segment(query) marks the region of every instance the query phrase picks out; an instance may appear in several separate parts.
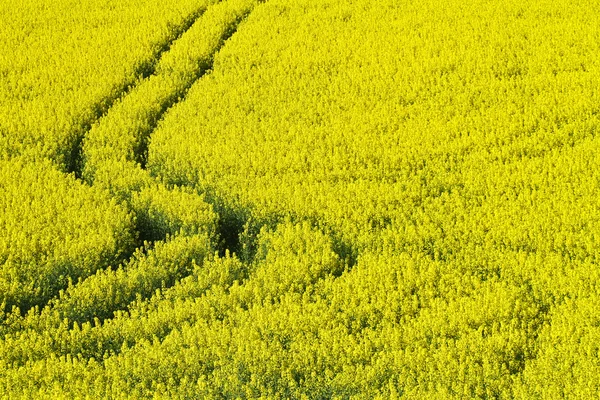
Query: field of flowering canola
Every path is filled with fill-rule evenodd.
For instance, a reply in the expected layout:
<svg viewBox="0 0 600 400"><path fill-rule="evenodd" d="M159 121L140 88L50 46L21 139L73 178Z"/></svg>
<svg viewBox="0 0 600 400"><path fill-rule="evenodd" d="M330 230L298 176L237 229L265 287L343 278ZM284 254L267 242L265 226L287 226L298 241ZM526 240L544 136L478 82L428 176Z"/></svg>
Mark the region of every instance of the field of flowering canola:
<svg viewBox="0 0 600 400"><path fill-rule="evenodd" d="M0 4L0 275L0 398L353 399L430 399L591 399L600 396L600 91L600 2L596 0L420 0L147 0L25 0Z"/></svg>

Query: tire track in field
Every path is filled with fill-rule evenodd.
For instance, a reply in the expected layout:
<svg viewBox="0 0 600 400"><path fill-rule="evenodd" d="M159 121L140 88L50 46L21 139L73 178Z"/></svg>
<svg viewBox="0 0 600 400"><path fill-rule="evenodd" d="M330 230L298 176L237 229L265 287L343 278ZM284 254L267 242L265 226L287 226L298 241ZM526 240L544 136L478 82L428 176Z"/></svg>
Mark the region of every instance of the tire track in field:
<svg viewBox="0 0 600 400"><path fill-rule="evenodd" d="M157 112L153 108L146 116L147 128L133 132L139 137L146 138L141 141L142 145L135 149L129 149L133 155L126 165L132 169L124 172L144 173L147 179L145 183L150 182L151 187L159 187L173 195L173 190L150 176L143 165L139 161L146 151L150 136L166 111L173 105L185 99L185 95L191 86L204 76L212 67L215 54L224 46L226 42L237 30L240 24L248 15L253 7L239 11L226 13L227 18L235 16L230 22L221 26L223 32L211 42L211 50L207 55L206 59L198 63L198 69L180 86L174 91L162 97ZM144 70L143 75L149 74L149 76L139 80L137 85L127 87L119 98L113 99L112 104L95 122L81 139L78 151L80 161L77 166L76 176L83 180L83 169L85 165L85 142L89 134L103 133L102 126L107 125L111 129L110 120L115 116L122 116L127 114L114 114L115 109L124 104L126 100L146 93L139 90L141 85L151 82L152 78L158 79L161 72L157 70L168 57L170 51L179 44L179 40L185 40L190 29L201 24L204 19L199 16L210 13L211 6L206 11L194 16L188 25L188 29L181 32L176 40L171 40L163 46L163 50ZM34 331L38 331L41 326L47 328L53 326L55 330L60 328L64 315L51 312L60 307L61 303L70 301L71 294L67 291L62 296L53 299L39 310L18 320L11 327L7 327L5 334L25 329ZM153 237L151 243L145 241L143 236L138 248L125 255L122 265L129 265L136 254L145 256L153 247L154 243L171 243L167 239L173 233L165 233L160 237ZM222 253L232 241L222 233L226 232L237 239L242 228L229 226L229 221L221 219L216 233L223 238L217 246ZM85 315L75 316L73 321L70 317L68 324L69 329L75 320L79 324L96 320L99 324L106 318L107 310L99 310L98 315L94 315L88 311ZM145 271L134 271L139 284L151 281L151 277L146 278L139 276ZM233 8L240 3L244 5L257 4L254 0L229 2L234 4ZM227 2L223 2L211 7L216 10L220 6L227 11ZM189 195L200 201L201 195L195 193L185 192ZM127 116L131 119L139 119L140 115L134 112ZM108 311L114 312L127 307L122 304ZM153 294L152 290L146 290L146 295L142 294L141 299L146 298ZM171 286L182 276L174 276L175 280L163 287ZM121 132L115 131L114 139L122 136ZM52 349L49 351L61 353L61 349ZM78 284L68 289L77 291ZM93 185L97 184L94 180L85 182ZM110 164L114 161L109 158L104 161ZM110 146L111 141L99 143ZM139 226L136 233L140 234ZM90 279L95 279L93 274ZM126 108L120 111L128 111ZM101 307L99 304L93 307ZM230 227L234 229L229 232ZM131 211L131 202L129 206Z"/></svg>
<svg viewBox="0 0 600 400"><path fill-rule="evenodd" d="M199 7L184 18L182 22L178 24L169 26L169 32L164 39L153 44L153 53L146 59L140 61L139 65L134 67L134 81L123 81L119 87L110 94L97 103L91 105L93 116L76 129L74 142L66 145L67 151L70 156L64 160L63 171L67 173L72 173L77 179L81 180L82 152L82 145L85 137L95 123L104 117L118 100L128 94L135 88L136 84L151 75L155 73L157 64L164 54L169 52L175 42L177 42L201 17L205 12L208 7L206 3ZM117 265L131 258L135 251L135 248L128 248L115 262ZM21 310L22 313L26 313L35 307L28 307ZM47 301L38 305L42 307L47 306Z"/></svg>
<svg viewBox="0 0 600 400"><path fill-rule="evenodd" d="M196 21L178 40L171 43L169 52L165 52L153 67L154 73L141 81L111 107L87 133L82 141L79 176L90 184L98 184L107 188L121 200L130 203L132 194L150 186L160 185L146 170L146 164L148 147L152 134L163 117L170 108L185 100L188 90L212 69L215 56L237 30L240 24L261 1L253 0L231 0L215 4L207 9L202 18ZM233 237L240 233L241 226L223 217L218 228L221 239L219 249L222 254L234 241ZM158 235L146 226L139 228L140 242L165 240L164 234ZM115 181L125 176L125 186L115 188ZM124 172L113 168L117 164L123 167ZM218 202L208 201L217 208Z"/></svg>
<svg viewBox="0 0 600 400"><path fill-rule="evenodd" d="M103 151L108 150L108 156L126 160L126 166L135 174L145 177L141 185L165 186L153 178L146 169L147 152L152 133L167 111L178 103L184 101L188 90L212 69L215 56L238 29L241 24L261 0L235 0L218 2L210 6L187 27L153 63L150 74L140 81L119 99L99 120L97 126L90 129L81 142L91 139L91 146L84 142L80 148L81 160L79 174L91 184L98 183L93 171L85 176L86 161L96 162L90 154L95 147L103 147ZM226 218L219 218L217 229L218 242L217 247L221 254L236 247L243 226ZM145 252L153 247L153 243L164 242L167 238L167 234L138 226L137 231L140 243L138 250ZM123 136L129 136L126 149L121 140ZM166 85L170 85L171 91L167 93L162 89ZM106 158L101 161L111 163L111 158ZM215 202L207 201L212 207L216 206ZM194 194L197 198L204 198L199 194ZM96 143L90 136L96 136ZM112 152L113 145L116 151Z"/></svg>
<svg viewBox="0 0 600 400"><path fill-rule="evenodd" d="M219 43L214 50L205 64L195 72L193 79L182 88L173 94L163 106L160 113L156 115L151 125L150 129L143 133L141 146L136 155L136 160L144 170L146 168L148 147L152 133L156 129L159 122L170 108L181 102L185 101L187 93L192 86L210 71L213 69L215 55L223 48L229 38L235 34L241 22L249 15L250 10L234 21L232 25L227 27L223 36L219 39Z"/></svg>
<svg viewBox="0 0 600 400"><path fill-rule="evenodd" d="M97 121L104 117L117 101L131 92L138 82L154 74L158 62L164 54L170 50L173 44L183 36L205 12L207 7L202 6L191 14L178 26L173 27L173 34L161 43L157 43L157 49L151 58L141 61L139 66L135 68L134 75L138 78L133 81L125 82L113 93L92 106L93 112L93 117L84 124L80 129L81 132L75 142L72 146L71 153L67 167L67 173L72 173L79 179L81 179L82 157L82 147L83 141L86 135Z"/></svg>
<svg viewBox="0 0 600 400"><path fill-rule="evenodd" d="M79 159L75 173L89 183L95 182L95 170L99 164L106 163L112 160L123 160L139 165L140 169L145 170L147 148L150 136L167 110L184 98L188 90L212 68L214 56L237 30L240 23L251 11L257 0L230 0L217 3L207 7L201 18L196 17L191 25L174 40L169 43L167 51L162 52L136 83L123 92L85 133L79 146Z"/></svg>
<svg viewBox="0 0 600 400"><path fill-rule="evenodd" d="M222 240L219 250L242 249L241 235L247 236L245 245L253 246L258 232L262 226L270 226L282 221L254 221L248 211L229 203L216 195L209 195L207 200L221 216L219 223L219 234ZM137 132L141 140L141 145L135 150L133 159L128 160L134 166L140 170L145 171L146 154L151 135L166 112L173 106L184 101L188 90L209 71L212 69L214 57L230 37L235 34L241 22L250 13L247 12L226 29L214 51L210 56L209 60L185 86L170 94L159 106L159 111L148 116L148 127ZM332 237L334 250L346 264L349 269L356 263L357 251L351 244L347 243L335 233L334 229L328 229L318 222L311 222L321 230L327 231L327 235ZM77 346L75 342L65 348L61 346L59 342L49 342L44 353L30 356L30 361L40 360L47 354L58 356L70 354L69 348ZM61 332L67 332L73 329L72 321L66 325L60 325L64 321L56 319L57 325L45 323L40 320L26 325L35 333L37 327L43 327L45 334L48 329L55 330L57 334ZM98 354L92 354L82 357L100 356L103 351L110 351L112 355L120 353L121 346L119 337L114 337L108 332L108 337L102 343L102 349L98 349ZM95 322L94 330L102 330L103 322L111 317L100 317L94 316ZM153 73L143 79L151 79L161 59L157 59L153 67ZM248 263L252 262L254 249L250 249L249 254L244 261ZM122 96L125 98L135 93L136 87L132 87ZM83 317L77 320L78 324L92 322L92 318L87 318L84 322ZM112 106L99 119L109 118ZM83 146L80 146L81 161L84 160ZM294 218L299 222L306 218L298 217ZM165 242L166 238L160 238L155 241ZM177 44L174 40L169 47L172 48ZM79 168L79 175L82 179L82 170ZM166 336L170 332L164 332L161 336ZM57 315L50 312L45 315ZM112 311L126 308L121 307ZM80 168L85 165L81 162ZM40 319L45 318L38 315ZM53 329L48 327L54 325ZM52 308L52 304L47 307Z"/></svg>

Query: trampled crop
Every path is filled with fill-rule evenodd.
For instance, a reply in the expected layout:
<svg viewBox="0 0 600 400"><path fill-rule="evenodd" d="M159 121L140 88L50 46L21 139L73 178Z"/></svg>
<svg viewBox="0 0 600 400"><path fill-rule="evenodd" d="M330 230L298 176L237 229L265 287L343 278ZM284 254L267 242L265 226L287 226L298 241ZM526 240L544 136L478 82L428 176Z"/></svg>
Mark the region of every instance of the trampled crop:
<svg viewBox="0 0 600 400"><path fill-rule="evenodd" d="M453 398L596 398L600 390L600 268L600 92L600 3L574 0L511 1L287 0L179 0L138 2L95 0L79 6L63 0L0 5L1 37L7 48L0 58L0 391L6 398Z"/></svg>

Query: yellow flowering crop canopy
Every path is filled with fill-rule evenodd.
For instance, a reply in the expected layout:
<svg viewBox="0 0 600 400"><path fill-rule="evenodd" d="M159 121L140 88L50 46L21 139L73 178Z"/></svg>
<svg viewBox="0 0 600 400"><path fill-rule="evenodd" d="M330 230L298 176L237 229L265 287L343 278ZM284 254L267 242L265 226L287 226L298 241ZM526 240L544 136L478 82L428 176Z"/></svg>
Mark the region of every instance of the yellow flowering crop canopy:
<svg viewBox="0 0 600 400"><path fill-rule="evenodd" d="M0 321L0 393L10 398L370 398L596 398L600 389L599 271L600 249L600 61L600 3L595 0L460 1L410 0L206 0L49 2L28 0L0 5L0 36L7 49L0 54Z"/></svg>

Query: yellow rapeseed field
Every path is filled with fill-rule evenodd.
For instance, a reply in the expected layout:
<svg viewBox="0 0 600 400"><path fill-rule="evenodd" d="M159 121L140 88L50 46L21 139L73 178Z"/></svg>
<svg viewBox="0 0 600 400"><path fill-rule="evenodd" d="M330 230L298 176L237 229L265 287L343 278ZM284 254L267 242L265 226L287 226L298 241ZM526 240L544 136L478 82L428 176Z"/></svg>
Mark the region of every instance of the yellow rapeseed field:
<svg viewBox="0 0 600 400"><path fill-rule="evenodd" d="M600 137L600 2L596 0L176 0L135 2L130 0L24 0L0 4L0 264L0 398L355 399L591 399L600 397Z"/></svg>

